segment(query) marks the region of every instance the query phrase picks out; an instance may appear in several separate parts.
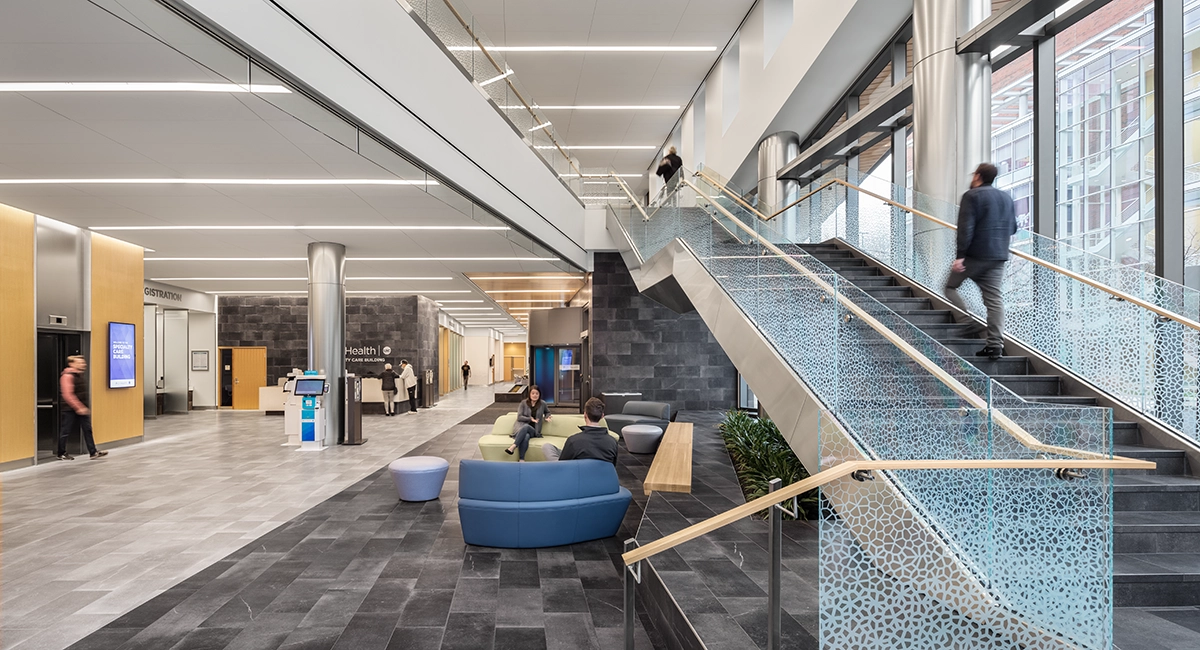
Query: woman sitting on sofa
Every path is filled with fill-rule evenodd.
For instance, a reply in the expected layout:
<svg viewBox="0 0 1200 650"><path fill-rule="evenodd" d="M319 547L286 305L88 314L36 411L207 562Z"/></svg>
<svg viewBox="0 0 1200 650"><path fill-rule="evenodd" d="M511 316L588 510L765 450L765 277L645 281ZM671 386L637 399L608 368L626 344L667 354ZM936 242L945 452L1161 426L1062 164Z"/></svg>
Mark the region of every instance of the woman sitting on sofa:
<svg viewBox="0 0 1200 650"><path fill-rule="evenodd" d="M529 446L530 439L534 437L541 437L542 423L551 418L547 404L541 400L540 389L535 385L531 385L528 391L527 398L519 403L513 435L516 441L505 450L507 454L512 455L515 450L519 452L519 459L523 461Z"/></svg>

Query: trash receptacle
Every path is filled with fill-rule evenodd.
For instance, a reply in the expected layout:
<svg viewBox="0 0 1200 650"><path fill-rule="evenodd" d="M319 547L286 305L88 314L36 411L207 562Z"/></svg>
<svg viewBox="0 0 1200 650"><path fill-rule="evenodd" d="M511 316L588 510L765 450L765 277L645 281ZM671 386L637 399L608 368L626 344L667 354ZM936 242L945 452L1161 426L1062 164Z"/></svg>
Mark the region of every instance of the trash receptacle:
<svg viewBox="0 0 1200 650"><path fill-rule="evenodd" d="M362 378L348 373L345 379L344 396L344 429L343 438L338 442L348 445L361 445L367 441L362 436Z"/></svg>

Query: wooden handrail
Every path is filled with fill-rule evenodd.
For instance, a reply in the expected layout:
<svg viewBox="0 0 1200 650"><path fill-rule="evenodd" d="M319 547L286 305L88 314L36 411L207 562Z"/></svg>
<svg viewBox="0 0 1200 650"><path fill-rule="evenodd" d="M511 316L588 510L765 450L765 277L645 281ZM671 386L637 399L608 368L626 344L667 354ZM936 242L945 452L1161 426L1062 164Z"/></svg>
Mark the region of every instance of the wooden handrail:
<svg viewBox="0 0 1200 650"><path fill-rule="evenodd" d="M686 184L750 236L832 296L845 308L873 329L974 408L981 411L989 411L990 407L987 401L962 383L844 294L838 291L819 276L799 263L738 219L722 206L706 195L686 178L681 181ZM1103 455L1044 444L998 410L991 410L993 421L1024 446L1035 451L1095 460L1108 460Z"/></svg>
<svg viewBox="0 0 1200 650"><path fill-rule="evenodd" d="M681 530L624 553L621 558L627 566L650 558L665 551L763 510L858 471L984 469L1153 469L1154 462L1117 457L1112 459L1073 460L1026 460L1008 459L986 460L912 460L852 461L844 462L803 480L753 500Z"/></svg>
<svg viewBox="0 0 1200 650"><path fill-rule="evenodd" d="M607 175L615 180L622 190L629 198L631 202L643 216L643 221L649 221L650 217L645 211L627 184L615 173L611 172Z"/></svg>
<svg viewBox="0 0 1200 650"><path fill-rule="evenodd" d="M1014 248L1009 248L1012 254L1109 294L1121 300L1132 303L1157 315L1177 322L1196 331L1200 331L1200 323L1187 317L1168 310L1089 278L1085 276ZM955 225L838 178L831 179L815 190L768 216L764 216L728 191L727 187L701 170L696 173L752 211L764 220L770 220L815 194L836 183L881 201L893 207L910 213L949 229L958 230Z"/></svg>

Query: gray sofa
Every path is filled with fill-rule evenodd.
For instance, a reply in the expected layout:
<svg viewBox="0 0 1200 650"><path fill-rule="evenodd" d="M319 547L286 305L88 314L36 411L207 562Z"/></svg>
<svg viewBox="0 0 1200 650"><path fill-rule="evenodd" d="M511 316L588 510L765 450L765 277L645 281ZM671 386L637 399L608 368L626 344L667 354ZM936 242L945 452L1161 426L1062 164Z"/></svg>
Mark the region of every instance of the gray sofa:
<svg viewBox="0 0 1200 650"><path fill-rule="evenodd" d="M644 401L630 401L625 404L621 414L606 414L605 418L609 430L619 435L623 427L632 424L646 424L660 427L665 431L668 425L673 419L670 405L665 403Z"/></svg>

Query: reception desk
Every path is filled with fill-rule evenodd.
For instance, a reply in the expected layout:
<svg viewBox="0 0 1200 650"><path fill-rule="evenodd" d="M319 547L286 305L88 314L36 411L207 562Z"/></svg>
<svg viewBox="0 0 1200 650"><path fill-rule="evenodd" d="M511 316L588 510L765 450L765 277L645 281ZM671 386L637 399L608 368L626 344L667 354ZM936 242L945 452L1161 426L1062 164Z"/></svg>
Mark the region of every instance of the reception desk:
<svg viewBox="0 0 1200 650"><path fill-rule="evenodd" d="M367 414L383 414L383 395L381 387L382 383L379 378L363 378L362 394L363 412ZM259 410L268 415L282 415L286 399L282 385L259 387ZM398 393L396 402L407 401L407 395ZM334 387L330 387L331 397L336 399L337 395Z"/></svg>

